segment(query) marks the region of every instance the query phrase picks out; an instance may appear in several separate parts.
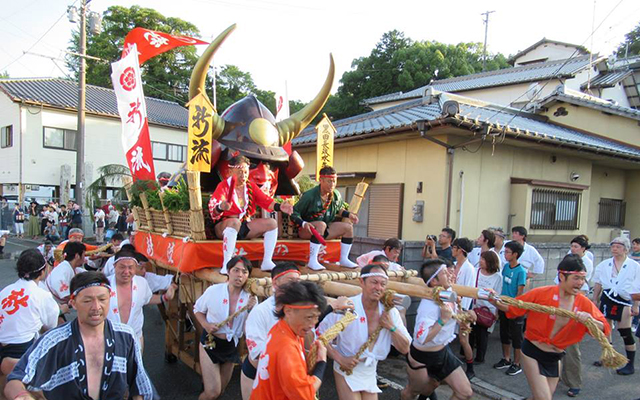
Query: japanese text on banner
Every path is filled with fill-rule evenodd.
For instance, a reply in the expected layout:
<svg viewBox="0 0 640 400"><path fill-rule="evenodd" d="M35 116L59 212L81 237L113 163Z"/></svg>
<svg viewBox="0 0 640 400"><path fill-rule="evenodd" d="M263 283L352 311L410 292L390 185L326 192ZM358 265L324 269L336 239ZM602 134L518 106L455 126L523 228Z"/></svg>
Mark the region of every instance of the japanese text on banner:
<svg viewBox="0 0 640 400"><path fill-rule="evenodd" d="M213 119L214 108L206 95L201 92L187 104L189 108L188 143L188 148L187 169L192 171L211 172L212 135Z"/></svg>
<svg viewBox="0 0 640 400"><path fill-rule="evenodd" d="M325 113L322 119L316 126L317 134L317 151L316 174L316 180L319 180L319 170L326 166L333 166L333 157L334 137L336 130Z"/></svg>

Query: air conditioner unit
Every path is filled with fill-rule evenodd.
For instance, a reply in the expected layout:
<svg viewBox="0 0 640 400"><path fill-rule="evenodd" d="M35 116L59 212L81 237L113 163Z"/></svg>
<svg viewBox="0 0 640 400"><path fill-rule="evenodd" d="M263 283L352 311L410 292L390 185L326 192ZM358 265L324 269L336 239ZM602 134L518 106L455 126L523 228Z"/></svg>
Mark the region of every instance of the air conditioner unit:
<svg viewBox="0 0 640 400"><path fill-rule="evenodd" d="M631 231L618 228L614 228L616 229L612 229L611 234L611 240L621 236L625 237L630 240L631 240L630 236L630 232Z"/></svg>

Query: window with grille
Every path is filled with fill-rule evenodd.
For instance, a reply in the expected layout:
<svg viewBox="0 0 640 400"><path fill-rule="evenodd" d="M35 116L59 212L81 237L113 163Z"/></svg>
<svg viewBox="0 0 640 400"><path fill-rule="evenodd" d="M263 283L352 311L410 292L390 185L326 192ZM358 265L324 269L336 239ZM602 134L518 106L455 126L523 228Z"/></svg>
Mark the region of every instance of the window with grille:
<svg viewBox="0 0 640 400"><path fill-rule="evenodd" d="M0 128L0 137L1 145L0 147L3 148L12 147L13 144L12 125L11 125Z"/></svg>
<svg viewBox="0 0 640 400"><path fill-rule="evenodd" d="M572 191L550 189L534 188L532 195L532 203L530 229L537 229L562 230L574 230L579 229L579 221L581 197L581 193Z"/></svg>
<svg viewBox="0 0 640 400"><path fill-rule="evenodd" d="M623 200L606 198L601 198L599 204L599 212L598 225L605 227L615 227L622 228L625 223L626 204Z"/></svg>

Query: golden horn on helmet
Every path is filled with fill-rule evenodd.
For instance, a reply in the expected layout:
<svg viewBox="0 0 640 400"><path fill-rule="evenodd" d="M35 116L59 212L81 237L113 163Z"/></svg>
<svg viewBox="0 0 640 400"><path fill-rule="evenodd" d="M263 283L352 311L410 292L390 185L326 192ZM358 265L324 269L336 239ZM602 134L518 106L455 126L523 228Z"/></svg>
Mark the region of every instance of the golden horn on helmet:
<svg viewBox="0 0 640 400"><path fill-rule="evenodd" d="M318 95L308 104L302 109L283 121L275 123L279 134L279 145L282 146L288 143L298 135L316 116L321 110L325 104L329 96L334 79L335 69L334 60L330 53L330 66L328 75Z"/></svg>
<svg viewBox="0 0 640 400"><path fill-rule="evenodd" d="M236 27L234 23L224 31L212 42L209 45L203 54L199 59L191 74L189 89L189 100L193 99L201 91L206 97L205 84L208 68L218 48ZM213 123L212 132L214 140L218 138L224 130L225 122L215 111L213 114Z"/></svg>

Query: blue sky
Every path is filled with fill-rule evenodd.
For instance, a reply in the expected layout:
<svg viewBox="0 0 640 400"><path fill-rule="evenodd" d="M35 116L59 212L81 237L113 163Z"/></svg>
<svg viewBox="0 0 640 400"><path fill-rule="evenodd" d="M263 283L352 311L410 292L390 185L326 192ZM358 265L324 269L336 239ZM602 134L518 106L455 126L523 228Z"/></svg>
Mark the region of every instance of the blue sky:
<svg viewBox="0 0 640 400"><path fill-rule="evenodd" d="M322 84L328 67L328 54L332 52L336 61L337 73L334 91L343 72L349 69L354 58L367 55L383 34L392 29L398 29L414 40L435 40L447 43L482 41L485 33L481 13L488 10L496 10L490 17L489 34L489 51L512 54L529 46L543 37L586 46L601 54L609 55L623 39L624 35L640 22L640 2L628 0L568 0L509 1L497 0L474 1L342 0L309 1L305 0L189 0L171 1L157 0L123 1L91 0L91 11L101 12L113 5L130 6L136 4L143 7L154 8L166 16L178 17L193 23L200 29L203 39L208 41L232 23L238 23L237 29L218 52L215 65L234 64L251 73L259 88L277 91L286 79L290 99L310 100ZM7 70L12 77L37 77L64 76L65 63L31 55L22 55L25 50L62 59L74 26L66 18L66 8L74 1L52 0L0 0L2 11L0 15L0 71ZM595 27L604 21L591 40L590 35L595 14Z"/></svg>

